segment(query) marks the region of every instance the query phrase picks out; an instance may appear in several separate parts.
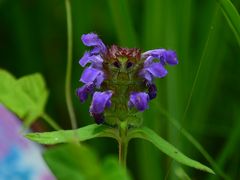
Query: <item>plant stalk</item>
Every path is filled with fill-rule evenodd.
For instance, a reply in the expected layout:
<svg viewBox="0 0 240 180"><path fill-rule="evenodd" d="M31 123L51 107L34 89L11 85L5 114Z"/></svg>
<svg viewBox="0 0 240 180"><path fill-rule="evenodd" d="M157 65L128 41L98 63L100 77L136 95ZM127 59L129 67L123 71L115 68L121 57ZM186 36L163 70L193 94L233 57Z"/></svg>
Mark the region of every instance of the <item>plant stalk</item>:
<svg viewBox="0 0 240 180"><path fill-rule="evenodd" d="M65 88L65 92L66 100L68 111L70 118L72 129L76 129L77 127L77 123L74 110L73 107L73 105L71 97L71 82L72 64L72 48L73 44L72 39L72 22L71 9L71 5L70 0L65 0L66 9L67 27L67 64L66 75Z"/></svg>
<svg viewBox="0 0 240 180"><path fill-rule="evenodd" d="M127 126L127 122L121 122L119 126L119 141L118 139L119 147L119 164L123 166L125 169L126 167L127 155L128 145L128 141L129 141L127 137L127 130L128 130Z"/></svg>

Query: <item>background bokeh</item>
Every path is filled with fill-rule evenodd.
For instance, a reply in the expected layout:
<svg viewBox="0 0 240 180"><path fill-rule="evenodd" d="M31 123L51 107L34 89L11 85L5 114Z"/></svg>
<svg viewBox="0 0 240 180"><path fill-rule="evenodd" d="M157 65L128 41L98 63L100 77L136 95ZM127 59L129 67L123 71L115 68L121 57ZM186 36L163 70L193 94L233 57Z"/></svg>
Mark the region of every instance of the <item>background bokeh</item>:
<svg viewBox="0 0 240 180"><path fill-rule="evenodd" d="M240 179L240 156L239 152L240 142L240 48L235 36L216 1L202 0L183 0L179 1L169 0L72 0L73 32L73 67L72 90L74 105L78 120L78 127L88 124L93 123L93 119L89 116L88 109L90 102L80 104L74 92L77 87L81 86L79 80L82 70L78 62L86 49L81 42L80 38L83 33L96 32L106 44L119 44L126 47L140 47L143 51L162 47L176 50L179 58L179 65L168 68L169 72L167 77L156 82L159 90L157 99L150 103L150 109L144 113L144 123L155 130L163 137L176 146L187 155L205 164L210 165L194 146L173 126L169 123L168 119L161 110L166 110L169 116L176 119L179 123L197 139L204 148L214 159L223 172L232 179ZM6 69L18 77L36 72L42 73L46 80L50 95L49 101L47 105L47 112L65 129L71 128L66 106L64 91L66 60L66 49L67 45L65 5L63 0L0 0L0 52L1 56L0 67ZM180 165L161 153L150 143L139 141L134 141L130 144L128 158L128 165L131 173L135 179L149 180L168 179L178 179L178 172ZM103 157L107 154L117 154L117 145L112 140L99 139L88 142ZM204 172L182 166L189 176L195 179L221 179L222 177L210 175ZM240 1L232 0L237 9L240 10Z"/></svg>

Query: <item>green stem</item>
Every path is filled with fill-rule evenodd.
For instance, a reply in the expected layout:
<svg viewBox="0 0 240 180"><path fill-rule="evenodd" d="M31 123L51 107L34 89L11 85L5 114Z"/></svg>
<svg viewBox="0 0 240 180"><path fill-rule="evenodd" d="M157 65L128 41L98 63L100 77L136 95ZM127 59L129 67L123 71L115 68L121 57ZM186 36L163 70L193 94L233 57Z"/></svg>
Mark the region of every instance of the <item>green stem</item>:
<svg viewBox="0 0 240 180"><path fill-rule="evenodd" d="M128 145L127 130L128 130L127 127L127 122L121 122L119 128L119 141L118 139L119 147L119 163L125 168L126 168L126 164L127 156Z"/></svg>
<svg viewBox="0 0 240 180"><path fill-rule="evenodd" d="M66 9L67 25L68 48L67 51L67 65L66 74L65 89L66 101L69 114L71 122L72 128L72 129L76 129L77 127L77 123L73 107L71 96L71 81L72 63L72 48L73 44L72 39L72 24L71 7L70 0L65 0Z"/></svg>
<svg viewBox="0 0 240 180"><path fill-rule="evenodd" d="M49 115L45 113L44 113L40 116L55 130L62 130L62 129Z"/></svg>

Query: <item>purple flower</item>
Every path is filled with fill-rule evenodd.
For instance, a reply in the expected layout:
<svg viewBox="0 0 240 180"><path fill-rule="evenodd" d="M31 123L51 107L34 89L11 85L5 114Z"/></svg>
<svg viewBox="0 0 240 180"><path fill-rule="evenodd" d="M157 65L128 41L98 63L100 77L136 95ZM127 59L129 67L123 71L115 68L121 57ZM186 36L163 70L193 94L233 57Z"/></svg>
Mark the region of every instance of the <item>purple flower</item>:
<svg viewBox="0 0 240 180"><path fill-rule="evenodd" d="M90 111L92 114L100 114L104 112L105 107L110 107L111 105L111 99L113 92L109 90L108 91L100 92L95 92L93 95L92 104L91 102Z"/></svg>
<svg viewBox="0 0 240 180"><path fill-rule="evenodd" d="M129 99L128 106L131 107L129 108L134 107L140 111L143 111L148 108L149 96L147 93L143 92L132 92L130 96L130 101Z"/></svg>
<svg viewBox="0 0 240 180"><path fill-rule="evenodd" d="M139 73L139 75L145 79L150 83L152 82L154 77L161 78L165 77L166 76L168 72L167 71L164 67L164 65L168 64L170 65L174 65L178 64L178 62L175 51L162 49L157 49L155 50L151 50L144 53L142 53L142 59L145 59L144 63L144 67ZM159 61L154 61L154 60L158 60Z"/></svg>
<svg viewBox="0 0 240 180"><path fill-rule="evenodd" d="M154 50L150 50L143 53L142 54L142 58L145 59L146 59L145 64L151 64L154 59L156 59L160 60L160 61L163 65L167 64L171 65L175 65L178 64L178 61L175 51L171 50L160 49L156 49Z"/></svg>
<svg viewBox="0 0 240 180"><path fill-rule="evenodd" d="M101 69L102 67L103 60L101 56L99 55L92 55L88 52L85 52L84 56L80 59L79 64L83 67L85 67L87 63L91 63L91 67L98 69Z"/></svg>
<svg viewBox="0 0 240 180"><path fill-rule="evenodd" d="M104 75L103 71L93 68L89 67L85 69L82 74L80 81L86 84L86 83L90 83L92 82L97 86L95 87L99 88L104 79Z"/></svg>
<svg viewBox="0 0 240 180"><path fill-rule="evenodd" d="M90 82L86 84L80 88L77 89L77 95L79 98L81 102L85 102L88 97L88 95L93 93L94 91L94 84L91 82Z"/></svg>
<svg viewBox="0 0 240 180"><path fill-rule="evenodd" d="M167 71L161 63L153 62L151 63L144 63L144 68L140 71L139 75L145 79L149 82L151 83L154 77L162 78L166 76L168 72Z"/></svg>
<svg viewBox="0 0 240 180"><path fill-rule="evenodd" d="M99 38L97 34L91 33L87 33L89 34L83 34L81 38L81 39L84 44L84 45L92 47L91 46L95 47L90 52L90 54L98 54L100 53L105 54L107 50L106 46L104 44L100 38Z"/></svg>
<svg viewBox="0 0 240 180"><path fill-rule="evenodd" d="M120 47L116 45L105 46L102 40L95 33L88 33L90 34L85 34L81 37L83 44L92 48L92 49L84 53L83 57L79 60L79 64L85 68L80 79L80 81L85 84L81 88L77 89L77 94L81 102L85 102L89 95L93 95L89 112L97 124L105 123L112 125L118 125L119 117L115 117L117 113L112 113L119 110L123 112L126 110L126 115L135 117L136 111L127 111L131 108L135 108L139 111L143 111L148 108L148 102L157 96L157 90L156 86L153 82L155 78L162 78L166 76L168 72L165 68L166 65L174 65L178 64L178 60L176 54L173 50L159 49L151 50L141 53L141 50L137 48L130 48ZM108 118L105 119L105 108L113 108L108 111ZM101 92L94 92L96 88L100 89ZM112 98L114 102L110 102ZM127 123L135 123L135 121ZM112 103L116 103L111 106Z"/></svg>

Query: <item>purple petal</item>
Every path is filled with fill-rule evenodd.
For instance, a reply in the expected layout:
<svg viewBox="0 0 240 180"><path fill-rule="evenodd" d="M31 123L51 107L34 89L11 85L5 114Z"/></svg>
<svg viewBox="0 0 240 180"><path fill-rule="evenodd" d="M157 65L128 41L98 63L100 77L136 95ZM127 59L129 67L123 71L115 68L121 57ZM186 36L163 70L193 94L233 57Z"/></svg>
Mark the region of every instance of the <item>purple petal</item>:
<svg viewBox="0 0 240 180"><path fill-rule="evenodd" d="M143 53L142 54L142 58L146 58L145 63L144 61L144 66L148 66L152 63L153 63L154 58L155 59L159 59L162 64L165 65L166 63L170 65L174 65L178 64L178 61L175 51L171 50L160 49L156 49L154 50L150 50Z"/></svg>
<svg viewBox="0 0 240 180"><path fill-rule="evenodd" d="M174 65L178 64L178 61L177 56L175 51L169 50L166 52L166 62L170 65Z"/></svg>
<svg viewBox="0 0 240 180"><path fill-rule="evenodd" d="M148 108L149 96L147 93L143 92L132 92L130 96L130 101L129 99L128 105L130 108L134 106L135 107L140 111L143 111Z"/></svg>
<svg viewBox="0 0 240 180"><path fill-rule="evenodd" d="M153 77L162 78L166 76L168 72L167 71L161 63L153 63L147 67L142 69L139 74L139 76L145 79L151 84L153 79Z"/></svg>
<svg viewBox="0 0 240 180"><path fill-rule="evenodd" d="M140 71L139 76L145 79L149 82L151 83L153 79L153 77L151 73L144 68Z"/></svg>
<svg viewBox="0 0 240 180"><path fill-rule="evenodd" d="M96 81L96 85L99 87L101 84L104 78L103 79L104 73L102 71L91 67L87 68L86 68L82 74L80 81L86 84L87 83Z"/></svg>
<svg viewBox="0 0 240 180"><path fill-rule="evenodd" d="M79 98L81 102L85 102L88 97L88 95L93 93L94 89L94 84L91 82L86 84L80 88L77 89L77 95Z"/></svg>
<svg viewBox="0 0 240 180"><path fill-rule="evenodd" d="M90 55L90 53L89 52L85 52L85 53L81 59L80 59L79 63L82 67L86 66L86 64L91 62L92 63L92 67L99 69L103 68L102 67L103 60L101 56L99 55Z"/></svg>
<svg viewBox="0 0 240 180"><path fill-rule="evenodd" d="M150 56L153 56L151 57L159 59L163 56L165 56L165 54L166 50L164 49L153 49L155 50L150 50L143 53L142 54L142 58L146 58Z"/></svg>
<svg viewBox="0 0 240 180"><path fill-rule="evenodd" d="M108 106L108 108L111 104L112 91L106 91L102 92L95 92L93 96L92 103L90 107L90 110L91 114L99 114L103 113L106 106Z"/></svg>
<svg viewBox="0 0 240 180"><path fill-rule="evenodd" d="M145 68L144 69L150 73L151 73L153 77L163 78L163 77L167 75L168 72L167 71L161 63L152 63L149 67Z"/></svg>
<svg viewBox="0 0 240 180"><path fill-rule="evenodd" d="M103 60L101 56L99 55L94 55L96 56L91 56L90 58L92 63L92 67L94 68L101 69L102 67Z"/></svg>
<svg viewBox="0 0 240 180"><path fill-rule="evenodd" d="M93 54L98 54L99 52L104 53L106 52L106 47L102 41L98 36L99 35L92 33L88 33L90 34L83 34L81 38L81 39L84 44L84 45L89 46L94 46L94 49L90 52Z"/></svg>
<svg viewBox="0 0 240 180"><path fill-rule="evenodd" d="M103 73L102 73L100 74L96 77L96 79L95 84L97 88L101 88L100 87L105 78Z"/></svg>
<svg viewBox="0 0 240 180"><path fill-rule="evenodd" d="M85 67L86 64L90 62L90 53L89 52L85 52L83 56L79 61L79 64L83 67Z"/></svg>

